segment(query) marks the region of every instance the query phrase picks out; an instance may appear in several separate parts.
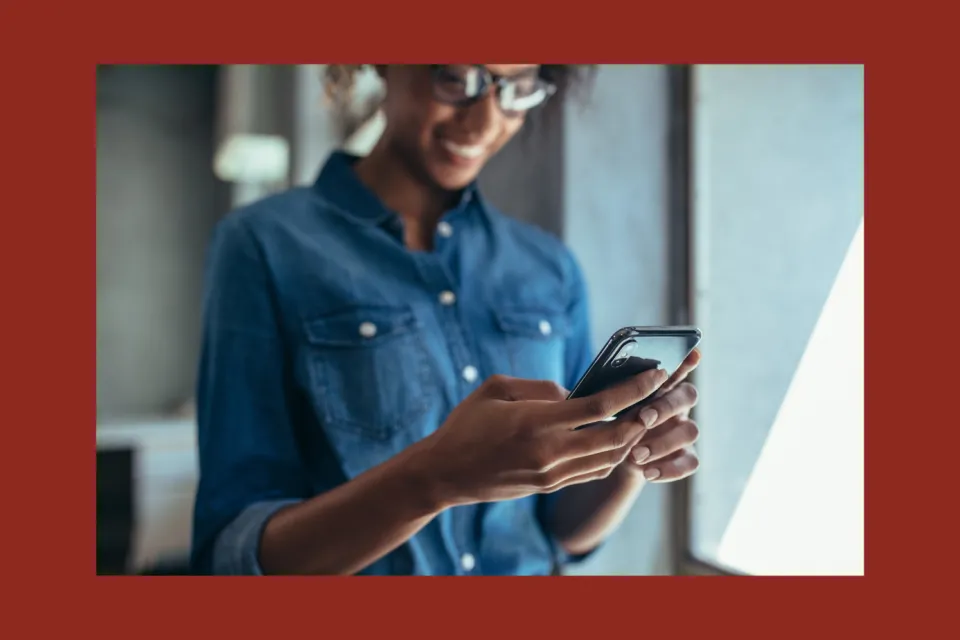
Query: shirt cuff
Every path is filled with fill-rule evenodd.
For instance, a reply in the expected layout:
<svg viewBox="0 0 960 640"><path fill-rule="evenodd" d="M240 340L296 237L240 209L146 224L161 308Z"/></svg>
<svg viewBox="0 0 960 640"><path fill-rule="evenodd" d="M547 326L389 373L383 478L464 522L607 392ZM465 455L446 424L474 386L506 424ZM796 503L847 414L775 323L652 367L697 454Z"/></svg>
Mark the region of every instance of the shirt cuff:
<svg viewBox="0 0 960 640"><path fill-rule="evenodd" d="M260 576L264 575L259 560L259 549L260 541L265 525L274 514L281 509L301 501L299 500L278 500L254 503L242 511L218 536L213 553L213 574L218 575L249 575Z"/></svg>

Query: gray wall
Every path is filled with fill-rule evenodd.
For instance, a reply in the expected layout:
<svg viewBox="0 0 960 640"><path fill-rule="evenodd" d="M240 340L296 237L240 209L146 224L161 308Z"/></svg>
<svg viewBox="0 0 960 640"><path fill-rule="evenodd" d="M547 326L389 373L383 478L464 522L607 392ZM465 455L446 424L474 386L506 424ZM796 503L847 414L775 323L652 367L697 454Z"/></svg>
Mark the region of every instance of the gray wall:
<svg viewBox="0 0 960 640"><path fill-rule="evenodd" d="M192 396L198 344L200 289L203 256L210 229L225 207L224 192L212 174L215 67L205 66L106 66L97 71L97 403L99 420L151 416L169 411Z"/></svg>
<svg viewBox="0 0 960 640"><path fill-rule="evenodd" d="M713 556L777 413L841 263L863 214L863 66L817 65L707 65L696 71L695 228L696 321L703 327L705 357L697 376L702 398L696 416L703 428L699 449L703 466L693 482L695 541L705 556Z"/></svg>
<svg viewBox="0 0 960 640"><path fill-rule="evenodd" d="M566 133L563 115L560 111L552 120L530 123L496 156L483 169L479 183L488 199L497 207L510 215L543 228L558 236L562 235L564 203L563 183L565 151L564 141Z"/></svg>
<svg viewBox="0 0 960 640"><path fill-rule="evenodd" d="M216 139L215 118L229 102L218 104L218 67L198 65L118 65L98 67L97 84L97 399L99 422L136 421L160 417L192 399L199 342L201 279L205 251L213 225L230 207L269 194L276 186L221 183L212 170ZM319 65L262 66L256 91L273 97L259 105L276 132L293 135L292 181L298 184L310 182L334 143L330 120L323 107Z"/></svg>
<svg viewBox="0 0 960 640"><path fill-rule="evenodd" d="M328 111L325 107L322 79L323 65L298 65L295 74L293 132L293 143L292 182L296 185L310 184L315 180L321 167L327 156L336 145L335 131Z"/></svg>
<svg viewBox="0 0 960 640"><path fill-rule="evenodd" d="M594 342L599 348L613 331L627 325L657 325L669 323L668 292L672 284L668 266L668 135L669 122L666 68L652 65L604 65L599 74L592 107L584 112L571 103L566 112L564 167L564 195L565 239L581 261L591 293ZM669 572L667 505L669 496L667 487L647 485L624 524L592 561L577 569L577 573L639 575Z"/></svg>

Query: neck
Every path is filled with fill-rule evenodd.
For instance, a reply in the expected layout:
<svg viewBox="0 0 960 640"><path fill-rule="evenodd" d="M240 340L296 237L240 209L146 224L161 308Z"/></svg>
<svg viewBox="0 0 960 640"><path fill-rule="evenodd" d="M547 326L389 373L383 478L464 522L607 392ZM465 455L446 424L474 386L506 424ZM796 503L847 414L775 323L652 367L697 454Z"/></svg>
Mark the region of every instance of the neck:
<svg viewBox="0 0 960 640"><path fill-rule="evenodd" d="M406 163L392 151L388 142L382 137L369 155L358 161L355 168L360 181L379 197L386 207L396 212L403 220L405 225L433 229L443 212L454 202L456 194L438 188L428 184L410 171Z"/></svg>

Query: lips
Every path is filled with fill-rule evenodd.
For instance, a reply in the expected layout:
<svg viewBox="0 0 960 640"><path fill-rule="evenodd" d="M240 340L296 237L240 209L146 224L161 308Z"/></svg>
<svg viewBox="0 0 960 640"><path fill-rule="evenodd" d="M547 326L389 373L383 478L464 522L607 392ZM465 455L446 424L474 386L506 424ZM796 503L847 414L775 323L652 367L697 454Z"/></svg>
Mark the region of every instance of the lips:
<svg viewBox="0 0 960 640"><path fill-rule="evenodd" d="M445 149L455 156L467 160L474 160L480 158L483 154L486 148L482 145L461 145L445 139L440 142Z"/></svg>

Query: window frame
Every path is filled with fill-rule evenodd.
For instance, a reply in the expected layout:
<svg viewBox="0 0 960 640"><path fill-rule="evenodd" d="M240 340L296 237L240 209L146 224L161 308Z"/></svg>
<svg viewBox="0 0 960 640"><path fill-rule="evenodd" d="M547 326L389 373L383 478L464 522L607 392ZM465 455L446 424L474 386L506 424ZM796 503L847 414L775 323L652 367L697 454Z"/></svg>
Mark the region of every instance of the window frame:
<svg viewBox="0 0 960 640"><path fill-rule="evenodd" d="M697 150L703 146L696 139L697 76L700 65L668 66L667 98L669 102L670 135L668 139L668 152L670 195L668 224L671 259L669 266L671 296L669 309L671 322L678 324L697 324L698 313L696 293L699 289L697 264L698 223L703 223L703 218L695 209L697 190L695 164ZM756 575L730 567L697 553L694 537L694 484L703 480L695 473L691 478L671 484L668 489L668 524L670 563L671 572L676 575ZM698 371L689 377L695 383ZM690 415L697 419L696 407ZM861 226L864 219L861 211Z"/></svg>
<svg viewBox="0 0 960 640"><path fill-rule="evenodd" d="M668 237L669 247L669 271L671 280L669 305L670 321L676 324L695 324L696 311L694 293L696 289L694 264L695 218L692 202L695 186L693 178L694 130L694 93L695 65L668 65L667 70L667 92L669 119L668 153L669 185L668 203L669 211ZM674 575L723 576L748 575L697 556L692 543L693 503L692 483L696 481L696 474L691 478L670 484L668 499L669 528L671 540L671 568ZM692 382L696 382L696 371L689 378ZM695 418L695 408L691 415Z"/></svg>

